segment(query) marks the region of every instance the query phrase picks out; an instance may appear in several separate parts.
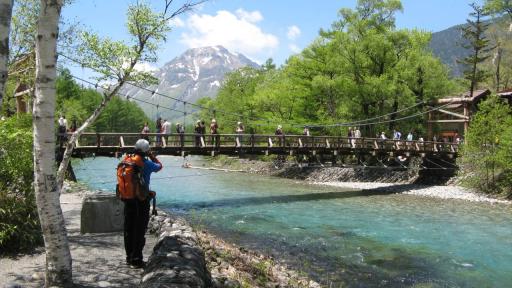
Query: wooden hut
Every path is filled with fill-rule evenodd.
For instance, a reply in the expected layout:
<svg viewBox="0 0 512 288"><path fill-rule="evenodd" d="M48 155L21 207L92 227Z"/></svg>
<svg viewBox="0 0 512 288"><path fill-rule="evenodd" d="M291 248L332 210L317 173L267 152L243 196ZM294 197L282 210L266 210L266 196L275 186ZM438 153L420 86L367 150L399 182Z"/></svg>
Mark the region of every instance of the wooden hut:
<svg viewBox="0 0 512 288"><path fill-rule="evenodd" d="M431 112L428 113L427 126L428 136L428 140L432 140L434 135L436 135L438 140L441 139L446 138L451 141L455 140L454 138L457 134L463 136L467 131L472 115L476 112L478 104L491 93L487 88L483 90L475 90L472 97L469 92L467 92L458 96L451 96L438 99L430 105Z"/></svg>

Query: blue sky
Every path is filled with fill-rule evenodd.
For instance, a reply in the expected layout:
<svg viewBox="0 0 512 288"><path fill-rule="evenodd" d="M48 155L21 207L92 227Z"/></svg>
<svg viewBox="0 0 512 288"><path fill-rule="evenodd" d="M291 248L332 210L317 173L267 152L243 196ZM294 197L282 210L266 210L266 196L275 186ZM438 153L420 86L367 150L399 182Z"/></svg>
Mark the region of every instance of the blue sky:
<svg viewBox="0 0 512 288"><path fill-rule="evenodd" d="M260 63L272 57L277 64L282 64L291 55L301 50L317 37L320 28L328 29L331 23L336 20L338 10L343 7L354 8L357 0L319 0L315 1L301 0L210 0L193 11L181 16L173 22L174 30L169 34L167 42L162 45L159 54L159 61L153 65L159 67L190 48L214 45L222 45L234 52L239 52ZM404 12L397 15L397 28L416 28L428 31L436 32L464 22L471 10L468 4L475 0L403 0ZM72 4L64 9L62 17L76 21L103 36L108 36L115 39L122 39L126 38L125 15L127 6L136 0L75 0ZM175 0L176 9L184 0ZM150 3L157 5L164 0L154 0Z"/></svg>

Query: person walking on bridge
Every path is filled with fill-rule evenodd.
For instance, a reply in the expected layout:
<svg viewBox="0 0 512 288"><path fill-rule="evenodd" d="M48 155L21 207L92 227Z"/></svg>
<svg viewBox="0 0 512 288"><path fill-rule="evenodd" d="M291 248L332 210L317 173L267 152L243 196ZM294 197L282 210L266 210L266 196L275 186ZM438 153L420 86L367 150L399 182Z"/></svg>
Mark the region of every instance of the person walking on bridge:
<svg viewBox="0 0 512 288"><path fill-rule="evenodd" d="M195 136L195 147L200 147L201 145L201 132L202 134L201 121L199 120L197 120L194 128Z"/></svg>
<svg viewBox="0 0 512 288"><path fill-rule="evenodd" d="M385 142L387 139L387 137L384 131L382 132L381 133L379 138L379 142L382 150L383 149L385 148Z"/></svg>
<svg viewBox="0 0 512 288"><path fill-rule="evenodd" d="M399 130L394 129L393 132L393 140L396 140L394 141L395 147L398 151L400 149L400 145L402 143L398 140L401 140L401 136L402 136L401 132L397 131Z"/></svg>
<svg viewBox="0 0 512 288"><path fill-rule="evenodd" d="M171 133L171 123L166 119L165 119L162 125L162 133L164 136L166 146L169 145L168 140L168 138Z"/></svg>
<svg viewBox="0 0 512 288"><path fill-rule="evenodd" d="M145 245L145 235L149 221L150 205L150 197L155 195L149 189L151 174L160 171L163 167L160 161L154 156L150 150L150 146L148 141L144 139L140 139L136 142L134 152L132 158L136 166L142 169L143 187L140 188L150 192L144 200L134 196L132 199L124 199L124 243L126 255L126 263L131 266L138 268L142 268L146 265L144 264L142 251Z"/></svg>
<svg viewBox="0 0 512 288"><path fill-rule="evenodd" d="M276 131L275 130L275 134L278 138L280 148L281 147L283 147L284 141L284 134L282 128L282 126L280 125L278 125Z"/></svg>
<svg viewBox="0 0 512 288"><path fill-rule="evenodd" d="M211 141L211 145L215 147L219 147L220 145L219 141L220 141L218 133L218 125L215 119L212 119L211 122L210 127Z"/></svg>
<svg viewBox="0 0 512 288"><path fill-rule="evenodd" d="M244 133L244 127L241 121L237 122L237 125L235 130L236 134L240 134L240 135ZM236 145L237 147L242 145L242 140L243 142L242 136L237 136L237 141L238 143Z"/></svg>
<svg viewBox="0 0 512 288"><path fill-rule="evenodd" d="M151 133L150 132L149 126L147 122L145 122L144 126L141 132L142 139L144 139L148 141L149 143L149 136L147 134Z"/></svg>
<svg viewBox="0 0 512 288"><path fill-rule="evenodd" d="M162 135L161 137L162 129L162 120L159 116L156 122L156 128L155 132L157 133L156 140L156 144L157 146L161 146L162 142L161 141Z"/></svg>
<svg viewBox="0 0 512 288"><path fill-rule="evenodd" d="M185 131L183 125L180 123L176 123L176 132L178 136L180 147L183 147L184 145L184 135Z"/></svg>
<svg viewBox="0 0 512 288"><path fill-rule="evenodd" d="M304 137L305 135L304 140L302 144L305 147L307 147L309 142L310 131L308 126L304 126L304 128L302 134Z"/></svg>
<svg viewBox="0 0 512 288"><path fill-rule="evenodd" d="M67 130L67 121L63 115L62 114L58 120L58 126L59 124L58 133L59 145L62 146L63 144L67 139L67 134L66 136Z"/></svg>

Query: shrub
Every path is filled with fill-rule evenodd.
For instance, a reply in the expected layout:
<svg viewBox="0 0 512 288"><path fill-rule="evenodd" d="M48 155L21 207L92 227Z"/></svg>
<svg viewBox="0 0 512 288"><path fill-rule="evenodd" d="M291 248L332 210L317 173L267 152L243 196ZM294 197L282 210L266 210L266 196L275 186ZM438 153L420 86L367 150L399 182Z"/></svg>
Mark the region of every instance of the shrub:
<svg viewBox="0 0 512 288"><path fill-rule="evenodd" d="M492 193L500 193L504 192L510 195L510 185L512 182L512 148L512 110L508 104L503 101L496 95L493 95L479 105L479 111L475 114L473 118L467 134L465 143L461 150L461 156L458 160L461 167L461 173L465 184L483 192Z"/></svg>
<svg viewBox="0 0 512 288"><path fill-rule="evenodd" d="M27 115L19 118L15 117L0 121L0 164L0 250L3 253L15 253L21 250L28 250L42 243L42 238L35 200L33 185L33 158L32 149L33 141L31 116Z"/></svg>

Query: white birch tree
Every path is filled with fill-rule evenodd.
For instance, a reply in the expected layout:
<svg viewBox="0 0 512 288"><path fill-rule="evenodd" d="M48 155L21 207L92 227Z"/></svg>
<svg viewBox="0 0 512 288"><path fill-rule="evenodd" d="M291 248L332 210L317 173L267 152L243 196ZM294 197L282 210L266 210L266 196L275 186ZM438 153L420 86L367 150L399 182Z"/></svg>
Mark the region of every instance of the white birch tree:
<svg viewBox="0 0 512 288"><path fill-rule="evenodd" d="M36 74L35 97L33 112L34 148L34 182L38 212L42 228L46 254L45 286L72 287L72 262L64 219L61 208L55 170L55 124L54 117L56 92L55 88L57 53L57 40L59 32L59 21L63 0L41 0L41 6L37 28L36 47Z"/></svg>
<svg viewBox="0 0 512 288"><path fill-rule="evenodd" d="M147 3L139 2L129 7L127 15L127 23L128 31L131 37L131 43L126 43L108 38L103 38L88 32L82 33L83 43L79 48L80 62L81 66L90 68L99 73L98 81L107 81L114 84L105 89L103 101L75 132L69 137L57 175L57 184L61 188L65 178L65 174L71 158L76 141L89 125L97 119L107 104L121 89L127 83L147 84L154 83L154 79L149 72L142 71L137 69L137 64L156 62L156 52L159 44L166 40L166 34L171 31L170 20L188 11L207 0L189 1L173 11L170 10L174 0L164 0L164 7L163 12L154 12Z"/></svg>
<svg viewBox="0 0 512 288"><path fill-rule="evenodd" d="M2 106L4 94L5 89L4 89L8 74L7 69L7 64L9 56L9 42L10 26L14 1L12 0L0 0L0 109Z"/></svg>

